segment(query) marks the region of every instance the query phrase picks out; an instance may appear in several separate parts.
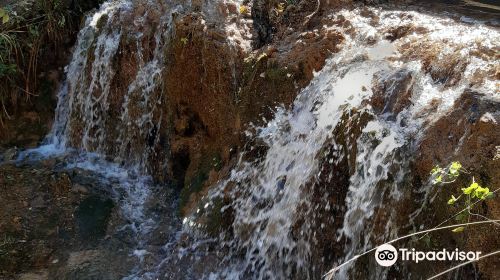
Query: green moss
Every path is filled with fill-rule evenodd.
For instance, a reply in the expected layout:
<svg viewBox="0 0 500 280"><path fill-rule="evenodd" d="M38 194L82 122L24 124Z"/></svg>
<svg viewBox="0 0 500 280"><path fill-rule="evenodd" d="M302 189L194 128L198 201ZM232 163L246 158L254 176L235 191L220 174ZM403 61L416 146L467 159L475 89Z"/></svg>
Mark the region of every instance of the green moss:
<svg viewBox="0 0 500 280"><path fill-rule="evenodd" d="M211 170L220 171L223 166L223 162L220 153L216 152L207 152L203 155L196 172L191 178L186 177L185 179L184 186L181 191L180 198L180 207L181 209L187 204L192 193L196 193L201 191L205 182L208 178L208 174L209 174Z"/></svg>
<svg viewBox="0 0 500 280"><path fill-rule="evenodd" d="M220 171L222 168L223 164L221 156L217 153L213 158L212 161L212 165L213 167L216 171Z"/></svg>
<svg viewBox="0 0 500 280"><path fill-rule="evenodd" d="M206 212L206 233L214 237L218 236L221 231L225 228L226 224L230 219L225 219L225 215L221 211L225 204L222 198L216 198L213 202L212 208Z"/></svg>
<svg viewBox="0 0 500 280"><path fill-rule="evenodd" d="M103 200L99 197L95 196L90 196L81 202L75 213L76 221L78 228L79 235L83 238L89 240L95 240L101 238L105 235L108 222L111 215L111 212L114 207L113 202L109 199Z"/></svg>
<svg viewBox="0 0 500 280"><path fill-rule="evenodd" d="M192 179L187 188L191 191L189 192L198 192L202 190L203 183L208 179L208 175L205 172L201 171L193 178Z"/></svg>
<svg viewBox="0 0 500 280"><path fill-rule="evenodd" d="M280 68L276 67L278 66L274 66L269 68L266 70L266 79L267 79L271 82L275 83L279 83L286 82L287 78L287 73L286 69Z"/></svg>
<svg viewBox="0 0 500 280"><path fill-rule="evenodd" d="M180 208L182 209L188 202L191 194L194 193L201 191L204 183L208 178L208 176L206 172L200 170L192 179L188 182L186 177L185 187L181 190L180 199Z"/></svg>

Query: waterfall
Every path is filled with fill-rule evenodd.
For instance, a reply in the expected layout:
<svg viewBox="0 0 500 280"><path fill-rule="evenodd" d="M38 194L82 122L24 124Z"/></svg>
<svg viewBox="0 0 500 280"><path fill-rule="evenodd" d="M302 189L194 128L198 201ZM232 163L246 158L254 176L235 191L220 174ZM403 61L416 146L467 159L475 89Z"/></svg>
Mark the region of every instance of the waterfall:
<svg viewBox="0 0 500 280"><path fill-rule="evenodd" d="M143 270L145 256L150 255L155 248L149 245L149 240L161 219L146 206L157 186L151 177L150 161L154 157L158 157L157 152L160 140L160 131L164 125L162 105L165 101L161 80L165 63L164 53L169 41L172 28L172 15L181 10L181 6L161 1L144 1L118 0L105 2L95 13L88 16L83 27L79 33L71 62L65 69L66 79L59 92L55 119L51 133L47 137L47 144L22 154L20 158L39 156L45 157L66 154L64 169L69 170L84 170L92 174L112 197L120 207L122 218L125 222L115 234L123 236L130 236L132 243L129 255L136 263L127 279L136 279L147 273ZM123 56L129 48L133 49L128 58L129 65L117 65L117 57ZM117 71L130 71L130 81L119 81L115 78ZM164 223L176 226L177 219L173 218ZM175 201L172 196L169 208L175 209ZM161 161L165 169L166 158Z"/></svg>
<svg viewBox="0 0 500 280"><path fill-rule="evenodd" d="M166 169L166 155L159 151L169 150L166 133L165 105L167 101L162 78L166 63L165 53L170 44L173 27L173 17L181 13L200 8L191 2L151 0L144 1L118 0L105 2L98 11L87 17L85 25L79 33L72 60L65 69L66 78L59 92L54 125L44 148L53 154L54 150L63 151L67 148L74 148L112 157L113 162L138 169L143 173L151 174L151 161L161 162L159 169ZM242 38L242 33L248 33L248 26L252 22L242 24L238 21L224 22L216 8L219 1L215 0L204 3L201 8L206 17L215 22L222 21L229 35L227 42L230 47L235 48L237 39L247 51L250 47L249 41ZM126 81L117 79L116 72L121 72L120 78L129 77ZM130 61L123 63L125 54Z"/></svg>
<svg viewBox="0 0 500 280"><path fill-rule="evenodd" d="M80 31L71 63L66 68L66 80L59 94L55 122L50 137L50 142L59 148L72 147L105 155L113 155L115 162L138 167L145 173L148 167L147 162L153 152L151 148L158 144L163 112L161 107L164 97L160 82L164 64L163 54L171 26L171 15L175 9L168 13L164 11L165 7L160 2L150 1L139 3L125 1L110 1L103 4L99 11L87 18L84 28ZM119 46L129 44L126 40L136 43L129 67L135 67L136 75L128 81L115 81L114 77L117 71L130 71L134 76L134 69L119 69L115 57L124 53ZM153 24L148 28L155 31L153 35L143 28L143 24ZM144 49L150 45L148 36L153 36L153 49Z"/></svg>
<svg viewBox="0 0 500 280"><path fill-rule="evenodd" d="M251 20L243 19L226 22L218 8L219 0L204 1L150 0L141 1L129 0L108 0L103 3L97 11L87 16L78 36L70 63L65 68L65 79L59 91L54 123L42 146L21 152L17 162L41 160L52 157L63 157L63 170L85 172L98 181L103 193L108 193L120 207L123 224L114 234L121 236L130 236L132 240L129 255L137 263L124 279L154 279L156 271L148 269L165 254L160 247L149 244L154 230L161 226L173 229L178 228L177 202L172 189L155 181L152 176L154 167L166 173L169 147L167 140L166 97L163 76L167 62L166 53L174 32L174 18L180 14L196 11L201 12L209 21L222 24L228 33L227 44L236 52L240 45L246 51L250 50L249 27ZM159 217L151 207L146 205L158 193L164 195L171 213L168 217ZM239 6L242 1L235 1ZM233 72L234 83L236 78Z"/></svg>
<svg viewBox="0 0 500 280"><path fill-rule="evenodd" d="M207 279L318 279L330 268L365 250L397 236L399 226L393 223L398 214L395 207L401 198L412 191L406 187L411 174L409 166L421 138L428 127L447 112L467 88L498 98L498 89L493 77L485 73L498 66L497 62L474 55L480 48L498 48L500 33L479 23L470 24L419 13L370 9L367 17L366 10L343 10L331 16L341 22L350 22L347 28L341 24L328 27L342 32L347 38L339 53L332 55L324 67L298 96L290 110L279 108L275 113L275 117L249 135L258 145L252 149L264 149L264 155L254 160L245 160L244 154L228 179L220 183L205 199L196 213L219 211L233 217L229 232L223 232L216 240L204 237L204 214L195 214L184 219L184 231L198 240L180 253L177 262L182 265L192 253L201 261L206 247L212 246L222 253L210 257L219 259L217 269L210 267L202 275ZM335 192L335 177L331 174L321 174L331 165L339 164L345 156L352 165L344 205L331 205L327 200L315 200L315 189L326 182L321 177L327 176L331 186L327 192ZM317 236L330 234L345 246L341 256L329 263L315 257ZM336 142L335 135L350 125L363 125L358 133L348 135L346 149ZM447 59L463 60L463 65L456 64L442 81L433 76L433 71L444 71ZM338 221L339 217L323 217L319 214L324 208L327 212L334 208L345 215ZM326 219L331 224L339 223L341 227L336 231L325 233L331 225L315 223ZM375 273L365 277L378 279L388 277L380 268L374 268ZM342 279L350 278L350 269L344 269L336 276ZM220 200L230 200L222 209L217 205ZM407 34L394 38L399 30L406 30ZM426 56L431 54L435 60L426 62ZM425 184L419 192L430 191ZM326 146L337 152L328 153Z"/></svg>
<svg viewBox="0 0 500 280"><path fill-rule="evenodd" d="M179 217L167 217L175 230L161 249L151 245L152 231L167 218L152 214L146 205L157 185L152 178L154 166L161 170L167 169L168 142L166 108L168 93L164 91L163 77L176 14L198 9L196 2L204 3L201 10L205 19L219 23L216 1L115 0L106 2L92 15L88 16L79 34L70 64L65 68L66 79L59 92L55 121L45 146L21 154L20 160L36 155L41 157L65 154L65 168L88 170L109 187L127 223L118 230L129 233L135 238L130 255L137 259L137 264L125 279L318 279L329 269L361 252L398 235L396 204L413 191L429 193L429 186L425 184L418 191L407 188L412 175L410 165L424 133L435 121L449 112L455 102L468 88L492 98L499 98L498 81L493 78L500 64L480 55L482 50L499 50L500 32L481 23L408 11L398 11L373 8L342 10L327 16L332 24L322 27L343 34L345 39L339 52L331 55L324 66L298 95L290 108L279 107L265 124L248 129L246 136L254 145L241 153L229 176L212 187L202 199L196 212L184 217L181 226ZM250 40L243 39L251 22L242 25L222 20L230 47L236 49L237 40L244 52L251 52ZM219 215L229 226L216 234L207 233L212 217ZM388 278L385 271L368 262L366 269L371 279ZM351 266L341 270L337 276L344 280L355 274ZM322 251L328 242L341 248L328 256ZM143 264L144 255L154 255L153 263ZM118 71L129 80L117 80ZM172 210L178 205L172 196ZM237 83L235 69L231 80Z"/></svg>

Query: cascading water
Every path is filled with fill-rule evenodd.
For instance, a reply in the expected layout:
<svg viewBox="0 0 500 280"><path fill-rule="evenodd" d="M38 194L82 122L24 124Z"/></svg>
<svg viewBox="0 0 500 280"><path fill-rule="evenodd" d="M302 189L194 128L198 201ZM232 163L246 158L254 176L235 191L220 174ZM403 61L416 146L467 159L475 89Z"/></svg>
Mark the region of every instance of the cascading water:
<svg viewBox="0 0 500 280"><path fill-rule="evenodd" d="M151 254L148 250L155 250L147 242L161 217L156 216L144 205L150 200L156 186L149 173L148 161L154 152L153 148L160 140L159 131L162 125L162 103L164 99L160 81L164 65L164 48L167 46L172 25L172 14L178 11L181 7L168 6L160 1L137 2L126 0L105 2L97 12L86 19L85 25L79 34L72 61L66 68L66 79L59 93L55 120L52 131L47 138L48 144L21 154L20 159L65 155L65 170L84 170L91 173L107 190L120 206L125 225L119 228L116 234L131 236L134 243L130 253L130 257L137 257L139 263L132 270L128 278L133 279L144 273L141 267L144 263L144 255ZM136 42L137 47L132 58L137 62L137 72L128 85L117 85L113 78L118 70L115 64L116 58L122 51L120 47L126 39ZM154 46L152 50L144 48L143 43L149 44L147 36L153 36ZM151 30L143 30L143 24L155 25L153 34L145 34ZM177 220L172 217L169 222L174 228ZM172 196L171 208L175 209L175 202ZM121 99L121 103L116 102L116 98Z"/></svg>
<svg viewBox="0 0 500 280"><path fill-rule="evenodd" d="M155 272L148 272L147 266L153 266L164 253L159 247L150 244L151 235L160 223L172 233L179 227L176 215L177 203L173 193L167 187L156 184L152 177L152 165L160 162L160 170L166 171L168 144L161 133L166 122L164 109L166 101L162 78L166 63L165 53L170 44L174 17L180 13L201 8L202 12L215 21L219 21L218 1L208 1L204 4L179 1L156 1L113 0L105 2L94 14L87 17L84 26L80 31L70 64L65 68L66 78L59 92L55 120L45 145L20 153L18 161L46 159L44 158L64 156L64 170L83 170L99 181L120 207L125 224L119 228L116 234L132 236L133 242L130 256L140 260L125 279L153 279ZM234 49L240 43L242 48L250 48L249 41L242 38L242 33L247 33L251 20L240 19L227 24L227 32L231 34L226 42ZM170 214L165 217L160 217L146 205L158 192L166 198ZM136 62L126 65L117 65L120 56L132 46L133 50L128 60ZM130 81L116 80L118 71L129 71Z"/></svg>
<svg viewBox="0 0 500 280"><path fill-rule="evenodd" d="M112 1L105 3L97 13L87 19L86 25L80 32L73 60L67 68L67 79L60 92L55 124L50 139L52 144L63 147L75 147L105 155L113 154L115 161L142 168L143 172L147 170L146 163L151 153L151 149L159 140L158 131L162 125L161 108L163 97L159 82L163 65L163 49L168 38L168 31L171 26L171 13L160 15L163 5L154 1L143 3L145 11L141 15L136 2L130 1ZM125 39L137 41L137 48L134 58L137 62L137 73L128 86L123 88L127 93L117 96L116 90L112 92L111 87L116 86L113 81L116 70L114 59ZM148 20L157 25L154 29L154 50L144 50L142 45L146 35L141 25ZM121 107L116 107L117 102L113 102L114 109L111 105L114 97L122 100ZM145 61L145 51L152 51L151 59ZM133 25L124 27L126 22Z"/></svg>
<svg viewBox="0 0 500 280"><path fill-rule="evenodd" d="M262 157L249 159L243 154L227 179L221 182L204 197L198 213L184 218L181 231L166 238L163 249L151 245L151 232L166 219L153 214L146 205L156 187L151 176L153 161L161 161L161 169L165 169L168 146L162 134L167 122L163 106L168 96L161 85L166 61L165 53L173 27L173 14L189 10L193 4L174 1L107 1L94 15L87 18L85 26L80 32L71 63L66 68L67 78L60 92L55 122L47 145L20 155L23 159L38 153L44 156L67 153L65 168L89 170L111 189L127 223L119 231L130 231L135 243L130 253L140 260L126 279L318 279L333 266L398 234L398 226L393 223L397 215L393 207L408 191L404 186L411 174L409 163L425 129L451 108L455 101L468 87L498 99L498 85L490 74L499 64L477 54L480 49L499 49L500 33L479 23L465 23L414 12L384 11L379 9L343 10L330 17L331 21L341 23L322 27L345 34L346 39L338 53L332 55L306 88L297 97L290 110L278 108L273 119L246 135L260 145ZM206 235L207 220L214 213L229 216L230 227L216 236ZM342 245L340 252L328 259L317 253L321 238L326 234ZM432 73L443 70L428 57L439 61L456 58L458 71L449 71L447 80L438 82ZM337 182L345 194L320 186L327 182L329 188L337 183L328 166L346 165L347 185ZM231 47L248 31L236 22L224 22ZM126 55L121 44L136 45L130 57L137 65L117 65L117 56ZM216 1L209 1L202 9L207 18L217 21ZM130 71L130 81L115 81L116 71ZM382 270L375 268L369 278L388 278ZM327 198L336 194L343 205L332 205ZM347 267L336 276L347 279L352 271ZM176 217L169 217L172 229L181 227ZM249 40L243 40L241 48L250 51ZM154 255L152 263L143 264L146 255ZM327 217L321 216L333 211L343 216ZM337 136L342 132L348 133L342 143ZM177 203L171 198L173 213ZM151 35L144 26L154 30ZM429 191L425 185L421 192ZM362 126L357 130L350 126Z"/></svg>
<svg viewBox="0 0 500 280"><path fill-rule="evenodd" d="M87 18L85 26L80 32L71 63L66 68L66 80L58 95L58 103L55 120L52 131L48 137L48 146L60 150L69 147L79 148L83 150L109 156L117 163L138 168L143 173L151 173L151 161L160 161L163 165L159 168L164 170L166 162L165 155L159 154L159 150L168 150L168 146L161 132L165 131L164 106L166 102L162 81L162 76L166 62L165 53L172 35L173 16L199 7L180 1L143 1L121 0L105 2L97 12ZM237 39L245 48L249 48L249 40L241 39L241 34L249 30L239 32L238 28L247 29L250 22L243 21L242 25L238 20L227 24L227 32L231 34L227 41L230 46L234 46ZM202 7L202 12L215 21L219 21L219 11L215 9L219 1L208 1ZM123 55L125 47L132 47L131 64L117 65L116 57ZM132 76L129 81L119 81L114 77L118 71L130 72Z"/></svg>
<svg viewBox="0 0 500 280"><path fill-rule="evenodd" d="M342 11L332 16L349 22L354 32L335 26L329 27L348 35L341 52L333 56L296 99L291 110L278 109L273 120L249 136L266 148L265 156L252 161L240 160L230 177L209 194L197 212L228 211L233 220L229 232L224 232L216 239L203 239L203 219L196 215L184 219L184 231L191 234L197 240L191 248L183 250L178 257L180 264L194 254L199 261L207 242L215 246L220 261L217 269L210 268L202 274L205 279L319 279L330 267L397 235L399 227L392 222L398 214L392 209L409 190L404 188L410 172L409 163L425 129L450 109L456 99L468 88L498 98L498 89L494 79L485 73L498 66L498 62L473 55L480 48L498 48L499 32L477 23L470 26L456 21L412 12L384 11L372 9L366 17L366 10ZM331 164L340 161L343 156L354 162L344 205L333 206L313 199L314 188L324 173L321 163ZM340 208L344 213L342 227L336 232L329 232L340 242L345 242L343 256L330 263L323 263L324 259L313 259L313 247L317 236L329 226L322 224L317 228L313 225L318 209ZM368 115L370 120L348 146L349 152L330 155L325 151L324 146L340 147L331 136L345 124L341 118L347 114ZM459 73L450 73L445 82L437 82L426 69L425 53L434 51L437 61L455 56L467 62ZM390 32L399 28L410 28L409 35L391 39ZM374 273L364 277L379 279L388 277L382 269L376 268ZM344 268L336 277L349 278L349 268ZM231 202L222 208L218 208L218 201L228 198ZM202 277L196 273L185 278ZM381 97L383 106L376 104ZM421 192L429 191L425 185Z"/></svg>

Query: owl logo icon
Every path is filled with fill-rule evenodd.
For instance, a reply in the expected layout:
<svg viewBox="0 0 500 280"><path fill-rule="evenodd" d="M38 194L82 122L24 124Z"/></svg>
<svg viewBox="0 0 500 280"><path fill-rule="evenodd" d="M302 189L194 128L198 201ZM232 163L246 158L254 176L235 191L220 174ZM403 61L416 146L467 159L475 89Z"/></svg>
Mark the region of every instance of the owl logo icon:
<svg viewBox="0 0 500 280"><path fill-rule="evenodd" d="M389 244L386 244L379 246L375 252L375 258L378 264L382 266L387 267L391 266L396 262L398 258L398 254L397 249L393 246Z"/></svg>

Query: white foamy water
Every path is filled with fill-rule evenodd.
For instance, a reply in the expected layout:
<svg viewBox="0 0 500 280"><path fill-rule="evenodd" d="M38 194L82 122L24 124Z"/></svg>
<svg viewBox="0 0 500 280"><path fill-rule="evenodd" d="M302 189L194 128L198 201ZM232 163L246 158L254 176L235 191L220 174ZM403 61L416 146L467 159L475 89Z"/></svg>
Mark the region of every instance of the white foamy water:
<svg viewBox="0 0 500 280"><path fill-rule="evenodd" d="M80 32L72 61L66 69L67 77L63 87L60 92L55 124L49 139L53 144L63 147L75 146L83 150L103 154L114 153L115 160L119 163L127 162L131 165L139 165L145 172L147 167L146 162L151 152L140 140L149 137L154 138L150 146L159 141L153 131L158 131L161 125L161 119L157 116L162 115L161 107L162 91L159 86L164 63L163 52L171 23L171 13L167 13L156 20L155 50L150 61L144 61L142 42L144 34L139 27L151 16L149 12L135 14L139 4L155 13L155 9L164 9L157 1L147 1L143 3L122 0L105 2L95 14L87 18L86 26ZM137 75L127 87L128 91L120 94L124 100L119 118L110 115L112 98L111 87L117 69L114 61L124 36L138 42L135 54L138 65ZM139 142L143 144L140 151L131 151L130 147ZM135 111L134 119L130 120L129 111L131 105ZM132 106L130 99L135 99Z"/></svg>
<svg viewBox="0 0 500 280"><path fill-rule="evenodd" d="M199 8L199 2L149 0L145 1L125 0L106 1L94 14L88 16L79 34L70 64L65 68L66 78L59 92L55 121L51 132L47 137L46 144L34 149L22 152L17 161L35 161L55 157L64 159L64 170L81 170L98 181L120 207L122 218L126 223L117 230L132 236L134 241L129 255L137 259L137 264L125 279L154 279L155 272L146 270L145 257L161 253L149 251L151 238L151 233L157 228L160 217L151 216L145 205L152 199L152 191L156 186L151 176L151 160L157 155L161 130L166 121L165 100L162 77L166 63L165 54L170 42L174 16ZM219 10L227 1L214 0L202 2L201 11L208 17L204 24L223 24L228 34L227 43L237 52L238 48L248 51L250 47L252 20L234 15L233 19L219 16L228 12ZM125 49L135 48L132 59L136 61L137 70L130 81L115 81L118 71L135 71L117 64ZM146 49L152 42L144 43L150 30L154 30L153 39L154 46L152 50ZM160 168L167 170L166 158ZM237 11L241 1L235 1ZM171 224L175 226L176 218L172 218ZM171 198L170 204L175 205L175 199Z"/></svg>
<svg viewBox="0 0 500 280"><path fill-rule="evenodd" d="M109 156L117 163L140 167L144 173L151 173L151 160L158 160L157 151L161 148L166 149L165 143L160 143L161 133L166 130L166 98L162 81L166 63L165 53L170 43L173 25L173 16L199 8L205 17L201 24L217 24L227 32L227 43L237 54L238 50L249 51L251 38L250 29L252 20L230 13L227 1L190 2L171 0L167 1L151 0L144 1L124 0L106 1L97 12L87 18L85 26L80 32L71 63L65 68L66 79L59 93L55 122L51 133L48 137L48 142L62 148L73 147L87 151ZM135 74L130 81L116 81L118 72ZM127 50L131 51L132 58L121 58ZM117 63L126 59L132 60L130 64ZM234 1L236 11L241 4L240 1ZM151 40L149 30L155 31Z"/></svg>
<svg viewBox="0 0 500 280"><path fill-rule="evenodd" d="M333 17L343 16L353 25L355 32L348 33L338 26L326 27L343 32L347 37L341 51L330 58L324 67L299 95L290 110L279 108L273 119L250 135L266 146L266 155L251 162L240 161L227 180L223 182L206 199L205 209L217 209L210 203L222 197L230 197L233 203L219 211L230 211L233 217L230 238L222 234L216 250L227 252L219 267L203 274L206 279L315 279L327 271L314 271L315 267L330 268L371 246L375 228L372 222L382 206L386 210L385 234L375 236L381 242L395 236L398 230L391 220L398 214L390 211L404 193L404 184L412 154L426 128L451 108L455 100L469 87L474 76L481 76L482 80L474 82L473 89L494 98L498 93L498 82L483 72L499 66L498 61L473 55L478 50L499 48L500 37L497 31L479 24L467 25L449 19L410 12L391 12L371 9L380 21L374 25L371 18L361 16L359 10L345 10ZM344 207L345 213L340 230L330 233L340 240L346 240L343 257L326 264L313 257L312 246L317 230L312 228L311 219L318 218L314 213L318 207L332 207L314 202L312 188L321 174L320 162L338 162L338 158L327 159L321 149L327 145L337 146L330 136L339 124L342 116L353 109L371 114L374 119L367 123L356 140L355 160ZM435 47L436 61L448 59L448 54L457 54L468 64L458 82L448 87L436 81L424 70L425 49L411 54L404 49L420 43ZM203 224L197 223L197 216L185 218L184 231L203 241ZM370 105L373 95L372 87L378 83L383 83L384 108L380 114ZM383 38L392 28L403 27L410 24L416 30L392 42ZM404 83L409 95L405 104L398 85ZM374 268L373 280L387 277L382 270ZM349 267L335 276L341 279L349 278Z"/></svg>

